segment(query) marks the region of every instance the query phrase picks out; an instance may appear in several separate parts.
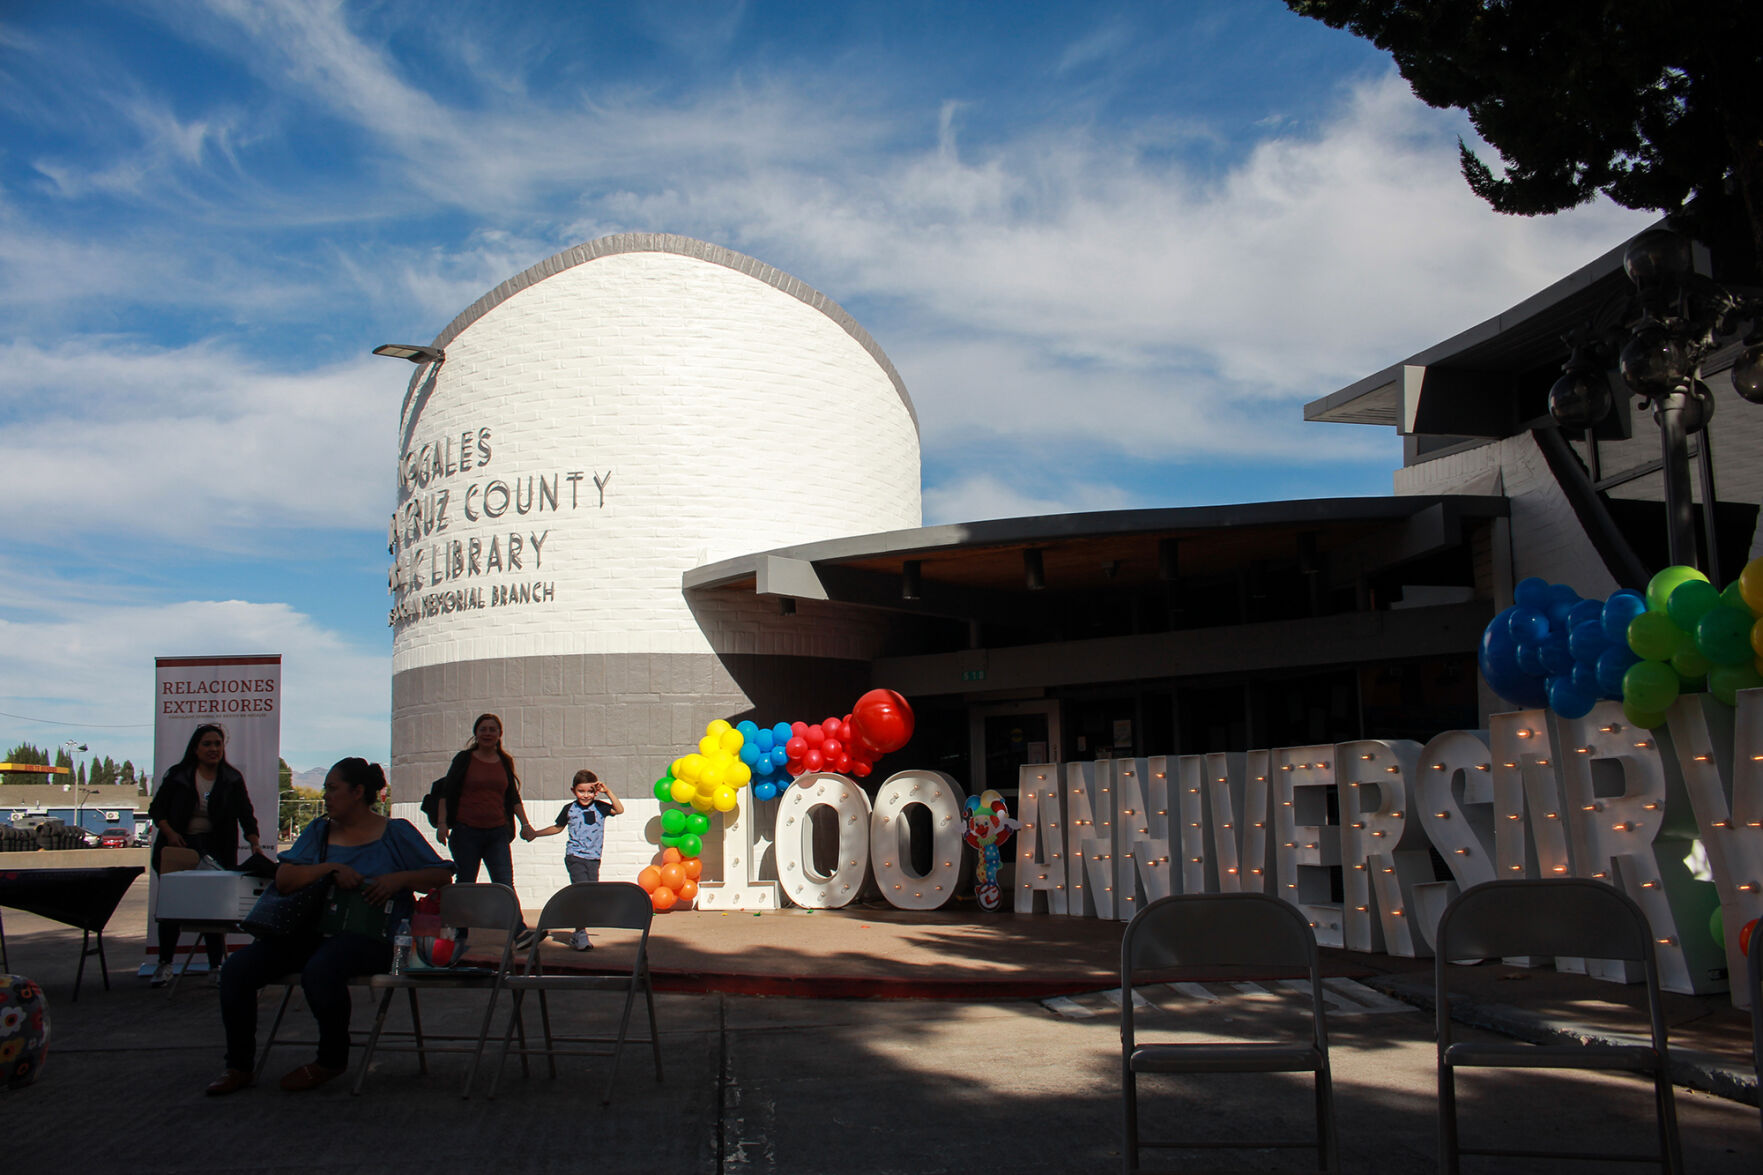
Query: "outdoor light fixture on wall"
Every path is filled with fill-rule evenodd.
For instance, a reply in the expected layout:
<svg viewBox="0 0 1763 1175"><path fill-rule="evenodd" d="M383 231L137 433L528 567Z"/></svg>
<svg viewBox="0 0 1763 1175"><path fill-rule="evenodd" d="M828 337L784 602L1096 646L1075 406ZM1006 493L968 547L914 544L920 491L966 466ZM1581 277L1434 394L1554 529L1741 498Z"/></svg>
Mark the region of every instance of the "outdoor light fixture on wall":
<svg viewBox="0 0 1763 1175"><path fill-rule="evenodd" d="M902 564L901 595L902 600L917 600L921 598L922 583L921 568L921 560L907 560Z"/></svg>
<svg viewBox="0 0 1763 1175"><path fill-rule="evenodd" d="M1700 376L1703 363L1718 350L1742 339L1745 348L1731 370L1733 387L1748 402L1763 404L1763 291L1725 286L1694 270L1692 246L1686 238L1664 229L1652 229L1631 241L1624 255L1624 271L1636 289L1631 297L1608 304L1596 319L1564 339L1572 350L1548 396L1551 416L1564 428L1591 428L1607 416L1613 404L1610 358L1613 352L1624 385L1650 407L1660 429L1670 558L1673 564L1697 565L1686 438L1704 430L1714 411L1712 392ZM1711 487L1708 438L1701 439L1705 491Z"/></svg>
<svg viewBox="0 0 1763 1175"><path fill-rule="evenodd" d="M444 359L444 349L428 346L409 344L384 344L374 349L372 353L376 355L405 359L417 364L438 363Z"/></svg>

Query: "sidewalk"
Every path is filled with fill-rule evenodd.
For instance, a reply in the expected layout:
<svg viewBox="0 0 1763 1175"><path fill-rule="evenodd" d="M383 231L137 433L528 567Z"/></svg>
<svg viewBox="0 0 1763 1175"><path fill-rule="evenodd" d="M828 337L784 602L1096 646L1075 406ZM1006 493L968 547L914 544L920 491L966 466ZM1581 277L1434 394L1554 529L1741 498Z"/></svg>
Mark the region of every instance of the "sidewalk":
<svg viewBox="0 0 1763 1175"><path fill-rule="evenodd" d="M464 1058L435 1056L425 1077L408 1053L377 1056L359 1099L341 1081L309 1094L283 1094L275 1077L307 1058L292 1050L271 1055L263 1085L221 1100L199 1092L219 1072L220 1036L215 992L198 980L170 995L133 977L146 948L144 885L126 897L107 934L113 990L88 979L77 1003L69 1003L79 933L14 911L5 919L13 969L46 985L54 1031L50 1061L37 1085L0 1094L8 1121L7 1170L33 1174L75 1165L97 1172L180 1172L217 1163L236 1171L391 1175L489 1163L510 1171L737 1173L1118 1171L1120 1126L1118 1012L1104 992L1117 982L1118 924L1081 919L909 914L892 910L663 915L652 933L666 1081L657 1084L645 1049L627 1051L610 1107L600 1105L606 1061L566 1058L555 1082L536 1061L531 1078L509 1063L498 1099L459 1097ZM1430 1016L1358 998L1329 1012L1344 1170L1410 1175L1434 1171L1435 1098ZM1463 1117L1506 1137L1547 1135L1598 1149L1649 1142L1650 1091L1631 1078L1567 1074L1463 1082ZM1305 1130L1310 1097L1301 1079L1216 1078L1166 1087L1166 1120L1197 1136L1249 1138ZM1761 1141L1755 1108L1685 1089L1677 1097L1689 1172L1755 1174ZM1513 980L1488 967L1467 969L1495 1008L1518 1004L1507 992L1535 993L1551 1020L1614 1015L1628 989L1541 971ZM1170 997L1144 1012L1142 1027L1228 1036L1287 1013L1277 998L1213 988L1209 1003ZM1748 1022L1715 997L1671 997L1675 1048L1731 1060L1749 1046ZM1413 1003L1429 983L1430 962L1326 952L1339 984L1365 984ZM590 954L548 945L547 960L590 966L626 949L610 932ZM1234 1169L1299 1170L1301 1156L1254 1151ZM884 999L749 995L778 984ZM423 999L425 1025L461 1020L438 993ZM552 1003L561 1024L606 1023L605 1013ZM1498 1171L1542 1175L1544 1165L1503 1164ZM355 1026L370 1021L358 1000Z"/></svg>

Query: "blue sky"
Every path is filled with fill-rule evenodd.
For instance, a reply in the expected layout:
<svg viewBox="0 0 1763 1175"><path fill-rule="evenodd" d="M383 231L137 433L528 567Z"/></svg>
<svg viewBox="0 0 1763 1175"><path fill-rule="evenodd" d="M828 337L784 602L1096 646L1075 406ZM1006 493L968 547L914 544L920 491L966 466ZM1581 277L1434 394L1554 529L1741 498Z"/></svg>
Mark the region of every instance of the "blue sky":
<svg viewBox="0 0 1763 1175"><path fill-rule="evenodd" d="M367 4L248 0L116 4L12 0L0 12L0 528L0 742L84 740L99 754L150 759L152 657L241 651L285 654L284 755L298 770L388 752L389 670L384 524L393 501L397 409L410 368L369 354L382 341L427 341L484 291L557 250L616 231L668 231L714 241L789 271L841 303L876 337L903 375L922 419L926 523L1079 510L1387 493L1400 448L1387 430L1302 424L1301 404L1491 315L1615 244L1649 218L1601 203L1540 221L1497 217L1466 191L1456 167L1460 115L1425 108L1372 46L1267 2L1085 4Z"/></svg>

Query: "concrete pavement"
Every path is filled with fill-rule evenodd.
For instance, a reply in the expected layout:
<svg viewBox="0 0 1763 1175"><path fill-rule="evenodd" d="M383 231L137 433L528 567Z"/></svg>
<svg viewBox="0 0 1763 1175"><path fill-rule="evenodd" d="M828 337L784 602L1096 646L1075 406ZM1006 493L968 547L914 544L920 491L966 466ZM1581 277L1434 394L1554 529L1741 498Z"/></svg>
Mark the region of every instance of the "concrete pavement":
<svg viewBox="0 0 1763 1175"><path fill-rule="evenodd" d="M15 911L5 918L12 968L46 984L54 1029L50 1062L38 1084L5 1094L7 1171L160 1172L212 1167L251 1172L428 1172L490 1165L511 1171L822 1172L1117 1171L1119 1164L1118 1024L1109 997L1082 980L1062 1004L1038 990L1012 998L1005 982L1040 983L1052 972L1106 973L1109 924L1044 918L982 926L880 912L768 915L734 932L731 918L658 918L655 958L694 963L669 970L678 989L658 996L667 1080L657 1085L645 1051L627 1051L611 1106L599 1104L605 1060L564 1059L560 1081L507 1066L500 1098L458 1098L464 1057L434 1057L426 1078L408 1053L377 1058L359 1099L340 1082L308 1094L282 1094L274 1078L309 1057L292 1051L271 1057L265 1085L219 1100L200 1093L221 1066L216 993L200 982L171 995L137 982L129 965L145 953L144 886L137 886L111 923L112 992L88 983L77 1003L68 1002L79 934ZM1329 1024L1345 1169L1403 1174L1434 1171L1434 1065L1430 1017L1355 995L1331 1012ZM1650 1141L1650 1093L1644 1084L1621 1078L1524 1072L1463 1082L1463 1119L1503 1136L1606 1149ZM1201 1137L1262 1138L1308 1128L1308 1086L1299 1079L1249 1077L1168 1082L1147 1101L1170 1127ZM786 968L797 977L878 968L877 957L900 969L941 971L944 998L842 999L752 996L711 989L703 977ZM1763 1141L1754 1107L1685 1089L1677 1098L1689 1172L1757 1172ZM1293 1013L1292 1002L1210 983L1202 995L1159 993L1140 1030L1230 1035ZM1339 983L1396 990L1425 965L1373 972L1360 956L1330 956ZM1199 1169L1303 1170L1301 1154L1252 1151L1238 1156L1203 1156ZM464 1015L437 993L423 1000L429 1028ZM1467 1171L1543 1171L1551 1167L1483 1162ZM569 1009L570 1023L604 1022L604 1013ZM1054 960L1036 971L1022 960L1039 953ZM976 962L975 947L989 945L993 966ZM948 984L966 975L976 986L966 994ZM1489 987L1537 984L1491 977ZM1036 924L1051 940L1036 952ZM610 935L598 951L620 950Z"/></svg>

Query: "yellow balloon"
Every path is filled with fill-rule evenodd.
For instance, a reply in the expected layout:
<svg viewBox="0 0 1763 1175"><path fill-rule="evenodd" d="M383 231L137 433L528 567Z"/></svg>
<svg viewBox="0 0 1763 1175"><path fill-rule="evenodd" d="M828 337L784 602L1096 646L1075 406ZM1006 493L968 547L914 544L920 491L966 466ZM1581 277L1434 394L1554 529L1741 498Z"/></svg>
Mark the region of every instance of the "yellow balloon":
<svg viewBox="0 0 1763 1175"><path fill-rule="evenodd" d="M711 757L717 754L720 749L720 741L718 735L706 734L698 743L699 753L706 757Z"/></svg>
<svg viewBox="0 0 1763 1175"><path fill-rule="evenodd" d="M692 803L697 795L697 789L692 783L685 780L676 778L670 789L670 793L674 803Z"/></svg>
<svg viewBox="0 0 1763 1175"><path fill-rule="evenodd" d="M1739 578L1741 597L1754 614L1763 615L1763 555L1747 563Z"/></svg>
<svg viewBox="0 0 1763 1175"><path fill-rule="evenodd" d="M744 744L744 737L740 731L732 729L728 729L720 734L720 746L723 751L731 755L737 754Z"/></svg>
<svg viewBox="0 0 1763 1175"><path fill-rule="evenodd" d="M749 782L752 776L752 772L749 766L743 762L736 760L724 777L725 783L735 787L743 786Z"/></svg>
<svg viewBox="0 0 1763 1175"><path fill-rule="evenodd" d="M720 761L712 760L701 773L697 781L706 789L712 791L725 782L726 766Z"/></svg>
<svg viewBox="0 0 1763 1175"><path fill-rule="evenodd" d="M680 768L674 772L676 778L694 782L698 780L708 763L707 759L699 754L692 754L684 757Z"/></svg>
<svg viewBox="0 0 1763 1175"><path fill-rule="evenodd" d="M725 720L721 719L716 719L709 723L706 728L706 732L708 736L719 736L732 729L731 725Z"/></svg>
<svg viewBox="0 0 1763 1175"><path fill-rule="evenodd" d="M713 794L712 801L714 808L720 812L726 812L733 811L737 806L737 797L734 788L724 786L716 789Z"/></svg>
<svg viewBox="0 0 1763 1175"><path fill-rule="evenodd" d="M674 760L670 766L668 774L678 779L682 774L686 758L683 756Z"/></svg>
<svg viewBox="0 0 1763 1175"><path fill-rule="evenodd" d="M689 802L694 809L707 813L713 810L713 802L710 796L701 791L693 796Z"/></svg>

